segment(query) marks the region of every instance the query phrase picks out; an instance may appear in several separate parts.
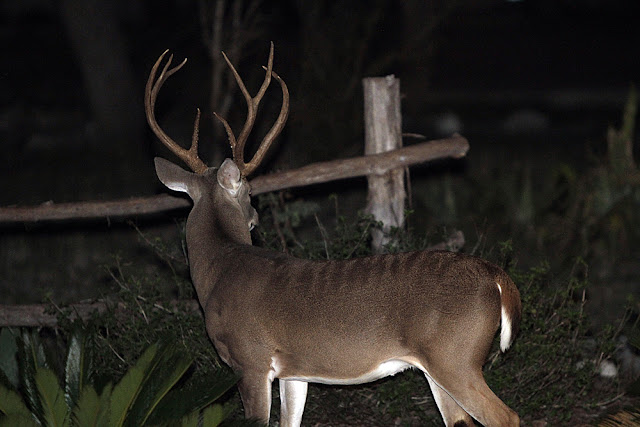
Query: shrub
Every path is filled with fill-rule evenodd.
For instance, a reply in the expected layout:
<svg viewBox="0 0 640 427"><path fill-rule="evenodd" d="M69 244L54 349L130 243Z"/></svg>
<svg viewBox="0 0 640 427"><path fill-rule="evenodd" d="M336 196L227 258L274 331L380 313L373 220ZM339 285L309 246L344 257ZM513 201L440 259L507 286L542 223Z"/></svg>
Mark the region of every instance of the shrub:
<svg viewBox="0 0 640 427"><path fill-rule="evenodd" d="M193 360L166 341L150 345L120 380L114 386L111 381L101 387L97 385L95 379L97 375L93 358L94 348L91 337L81 333L75 333L71 336L64 368L62 386L52 367L53 363L46 355L45 348L35 331L22 331L19 337L4 328L1 339L4 349L2 372L5 385L0 385L0 425L13 426L118 426L168 425L197 426L202 417L206 425L219 425L229 413L229 408L213 403L236 383L237 377L221 370L205 378L189 381L180 387L175 386L186 376ZM12 359L5 349L18 349ZM7 385L9 378L16 382L13 387Z"/></svg>

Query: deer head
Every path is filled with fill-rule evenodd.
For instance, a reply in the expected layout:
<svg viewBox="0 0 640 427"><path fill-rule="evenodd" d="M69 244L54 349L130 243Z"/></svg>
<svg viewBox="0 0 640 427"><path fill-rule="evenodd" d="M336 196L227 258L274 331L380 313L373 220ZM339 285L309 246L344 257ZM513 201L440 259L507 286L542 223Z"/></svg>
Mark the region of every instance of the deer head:
<svg viewBox="0 0 640 427"><path fill-rule="evenodd" d="M145 90L145 109L148 122L154 133L166 147L191 168L191 173L168 161L161 158L155 158L156 173L161 182L172 190L187 193L194 202L194 206L198 205L203 196L215 206L216 211L230 212L239 211L249 231L258 223L258 214L250 205L250 188L247 178L260 164L272 143L282 130L287 120L289 105L289 93L286 84L273 70L274 45L271 43L265 78L257 94L251 97L242 79L226 55L222 53L247 103L247 115L245 123L237 139L226 119L214 113L224 126L231 146L233 159L226 159L219 168L209 168L200 158L198 152L200 109L197 110L190 149L185 149L166 134L159 125L155 117L155 106L158 94L165 81L184 66L186 59L173 68L169 68L173 58L171 54L156 80L157 71L168 51L163 52L152 68ZM270 130L264 137L252 159L247 163L244 159L245 144L254 125L259 105L271 81L271 76L278 81L282 89L283 101L279 116ZM243 241L247 241L248 233L241 232ZM238 215L226 215L236 219Z"/></svg>

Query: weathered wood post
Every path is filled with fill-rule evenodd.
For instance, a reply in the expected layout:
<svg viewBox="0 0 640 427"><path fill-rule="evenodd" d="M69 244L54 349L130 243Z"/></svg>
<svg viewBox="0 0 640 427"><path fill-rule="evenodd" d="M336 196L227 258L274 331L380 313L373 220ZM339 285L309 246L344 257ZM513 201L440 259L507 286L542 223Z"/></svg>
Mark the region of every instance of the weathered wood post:
<svg viewBox="0 0 640 427"><path fill-rule="evenodd" d="M365 155L375 154L398 149L402 147L402 137L400 91L400 80L390 75L385 77L367 78L363 79L364 99ZM372 234L372 247L375 253L383 252L383 247L389 240L385 234L393 227L402 227L404 223L404 212L406 195L404 179L404 168L400 167L386 172L368 175L368 199L366 212L383 223L383 230L375 230Z"/></svg>

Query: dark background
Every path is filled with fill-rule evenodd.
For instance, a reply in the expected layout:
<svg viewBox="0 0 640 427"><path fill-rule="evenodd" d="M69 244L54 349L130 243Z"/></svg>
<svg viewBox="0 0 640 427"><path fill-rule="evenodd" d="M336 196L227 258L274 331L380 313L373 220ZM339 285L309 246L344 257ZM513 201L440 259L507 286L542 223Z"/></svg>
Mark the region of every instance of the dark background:
<svg viewBox="0 0 640 427"><path fill-rule="evenodd" d="M431 140L458 131L468 138L472 148L465 161L415 168L414 197L419 208L423 181L441 173L473 181L475 171L532 169L534 179L548 176L553 165L566 163L579 170L606 152L605 134L610 125L618 126L629 88L640 76L638 16L636 1L523 0L519 1L333 1L229 2L219 22L213 18L215 8L224 2L190 1L35 1L2 3L0 7L0 39L3 49L0 68L0 202L1 206L119 198L163 192L152 171L152 156L165 153L146 126L142 94L150 67L167 47L179 61L188 56L188 65L166 84L158 101L157 118L168 134L178 141L189 142L196 107L203 109L202 157L214 164L229 154L223 130L211 119L212 110L220 111L237 130L245 118L244 101L223 72L220 93L212 95L212 73L224 67L215 47L226 50L253 93L258 87L270 40L275 43L275 69L289 85L292 101L289 122L261 171L294 168L310 162L359 155L363 150L361 78L393 74L401 79L404 131L421 133ZM71 300L94 295L100 283L109 281L101 269L116 253L127 260L146 251L131 243L132 230L126 226L102 223L79 227L33 225L1 230L0 303L41 300L43 290L53 288L53 297ZM345 192L345 211L363 208L363 180L353 180L300 191L299 198ZM281 105L278 88L269 90L254 134L263 135ZM478 219L479 223L501 222L499 215ZM222 25L219 39L212 43L215 24ZM417 226L429 227L431 223L417 220ZM466 235L471 245L476 236Z"/></svg>

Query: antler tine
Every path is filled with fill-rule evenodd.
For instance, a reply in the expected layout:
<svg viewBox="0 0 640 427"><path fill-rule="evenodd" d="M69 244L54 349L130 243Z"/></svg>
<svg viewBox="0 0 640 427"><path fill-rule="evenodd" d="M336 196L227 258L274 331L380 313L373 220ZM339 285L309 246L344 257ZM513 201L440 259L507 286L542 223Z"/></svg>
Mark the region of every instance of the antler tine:
<svg viewBox="0 0 640 427"><path fill-rule="evenodd" d="M277 80L281 87L283 99L281 109L278 118L272 127L262 140L258 149L249 163L245 163L245 174L248 176L257 168L262 161L275 138L280 134L286 123L289 111L289 92L286 84L277 73L271 71L272 76ZM269 72L268 67L263 67L263 68Z"/></svg>
<svg viewBox="0 0 640 427"><path fill-rule="evenodd" d="M168 147L171 151L188 165L195 173L202 174L207 170L207 165L198 157L198 137L199 127L200 111L198 108L195 120L191 147L187 150L183 148L166 134L158 124L155 117L155 105L158 93L166 80L173 74L182 68L187 61L186 57L179 65L169 69L174 55L170 55L157 80L155 79L158 68L168 51L167 49L158 59L151 70L145 89L145 109L147 120L151 129L164 145Z"/></svg>
<svg viewBox="0 0 640 427"><path fill-rule="evenodd" d="M288 114L289 98L287 86L273 71L274 44L271 42L267 67L263 67L266 71L265 78L258 92L254 98L250 95L237 71L223 51L223 56L229 67L247 103L247 117L242 130L237 138L236 138L226 120L215 113L214 114L223 124L228 135L234 160L245 177L253 172L263 158L272 141L280 132L286 121ZM283 91L283 105L279 116L276 123L262 141L258 150L251 161L248 163L244 163L244 148L248 137L254 125L257 113L258 107L271 81L272 74L280 83Z"/></svg>

